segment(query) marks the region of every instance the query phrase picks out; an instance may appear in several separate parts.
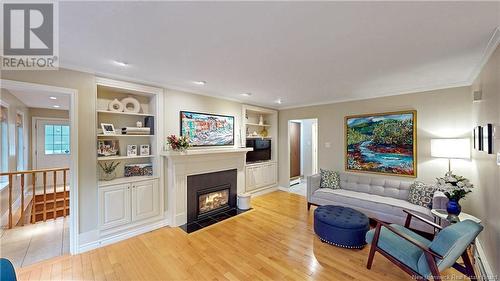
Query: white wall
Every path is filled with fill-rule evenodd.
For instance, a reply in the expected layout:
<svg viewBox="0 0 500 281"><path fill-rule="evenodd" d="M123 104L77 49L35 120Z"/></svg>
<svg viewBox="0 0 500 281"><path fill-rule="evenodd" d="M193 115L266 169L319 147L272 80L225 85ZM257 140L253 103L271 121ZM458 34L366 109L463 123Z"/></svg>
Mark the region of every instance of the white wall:
<svg viewBox="0 0 500 281"><path fill-rule="evenodd" d="M472 156L474 167L473 171L478 176L474 183L476 187L466 200L463 201L464 208L476 216L482 219L482 223L485 227L479 238L494 274L500 276L500 166L496 166L496 154L490 155L484 152L473 151ZM482 101L473 103L472 112L473 126L482 125L489 123L496 125L497 129L494 147L495 153L500 152L500 48L499 46L493 54L474 83L471 89L482 91Z"/></svg>

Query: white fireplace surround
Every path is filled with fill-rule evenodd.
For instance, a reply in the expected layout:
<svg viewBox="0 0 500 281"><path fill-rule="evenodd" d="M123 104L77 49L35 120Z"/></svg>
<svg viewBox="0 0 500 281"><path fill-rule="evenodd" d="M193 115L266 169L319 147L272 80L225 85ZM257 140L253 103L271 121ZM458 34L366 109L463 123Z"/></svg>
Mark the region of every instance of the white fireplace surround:
<svg viewBox="0 0 500 281"><path fill-rule="evenodd" d="M184 152L176 152L170 151L162 152L161 155L166 157L167 177L167 205L170 226L179 226L187 223L187 177L193 175L222 171L234 169L237 169L237 194L243 193L245 189L245 165L246 153L253 148L236 148L232 147L230 148L191 149Z"/></svg>

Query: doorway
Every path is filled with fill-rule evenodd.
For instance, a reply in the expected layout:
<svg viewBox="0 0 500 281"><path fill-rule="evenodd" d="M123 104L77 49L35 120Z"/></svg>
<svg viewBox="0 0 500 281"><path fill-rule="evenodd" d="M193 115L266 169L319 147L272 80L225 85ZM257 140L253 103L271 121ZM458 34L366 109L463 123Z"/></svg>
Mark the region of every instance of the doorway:
<svg viewBox="0 0 500 281"><path fill-rule="evenodd" d="M15 134L11 134L11 143L16 143L15 156L8 162L9 183L14 195L13 202L8 212L0 214L9 219L2 222L2 232L0 230L1 256L9 259L17 267L27 266L50 258L77 252L78 219L77 181L77 152L77 134L76 129L77 119L77 109L76 90L45 85L6 80L1 80L2 102L8 102L12 111L17 110L17 116L6 116L6 124L17 127Z"/></svg>
<svg viewBox="0 0 500 281"><path fill-rule="evenodd" d="M305 196L306 192L306 181L307 177L317 173L318 161L318 123L317 119L298 119L294 120L290 120L288 124L289 148L289 175L290 173L289 191L300 194Z"/></svg>

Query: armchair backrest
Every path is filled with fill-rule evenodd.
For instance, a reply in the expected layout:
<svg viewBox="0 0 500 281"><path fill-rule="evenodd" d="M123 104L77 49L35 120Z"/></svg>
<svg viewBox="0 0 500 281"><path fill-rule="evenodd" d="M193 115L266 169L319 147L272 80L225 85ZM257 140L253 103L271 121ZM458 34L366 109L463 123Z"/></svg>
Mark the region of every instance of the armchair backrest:
<svg viewBox="0 0 500 281"><path fill-rule="evenodd" d="M483 226L470 220L465 220L449 226L440 231L429 245L429 248L440 255L445 258L436 262L440 271L452 266L483 229ZM427 262L423 253L418 262L418 267L420 272L429 272Z"/></svg>

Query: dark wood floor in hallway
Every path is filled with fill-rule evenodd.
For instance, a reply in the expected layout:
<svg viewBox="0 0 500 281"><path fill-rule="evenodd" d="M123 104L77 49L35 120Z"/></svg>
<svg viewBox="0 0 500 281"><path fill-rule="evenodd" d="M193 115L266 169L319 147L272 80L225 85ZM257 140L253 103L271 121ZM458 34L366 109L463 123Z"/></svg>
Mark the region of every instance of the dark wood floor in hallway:
<svg viewBox="0 0 500 281"><path fill-rule="evenodd" d="M95 250L78 255L61 257L18 270L19 280L396 280L411 280L411 278L380 255L376 255L372 270L367 270L365 266L369 249L355 250L339 248L323 243L315 236L313 229L313 211L307 212L305 197L281 191L277 191L252 199L253 210L190 234L178 228L164 228ZM462 274L449 269L446 273L462 279Z"/></svg>

